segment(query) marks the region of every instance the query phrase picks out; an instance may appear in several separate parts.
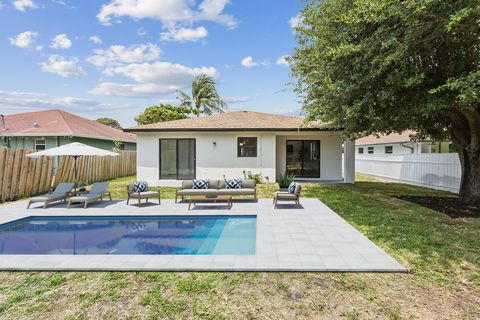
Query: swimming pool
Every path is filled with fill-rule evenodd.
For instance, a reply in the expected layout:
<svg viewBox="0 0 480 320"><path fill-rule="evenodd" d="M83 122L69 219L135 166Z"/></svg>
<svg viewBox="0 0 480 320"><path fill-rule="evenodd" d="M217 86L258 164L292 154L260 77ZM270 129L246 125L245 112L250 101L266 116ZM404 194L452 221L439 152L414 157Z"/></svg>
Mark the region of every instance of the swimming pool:
<svg viewBox="0 0 480 320"><path fill-rule="evenodd" d="M244 255L255 254L256 232L256 216L107 216L88 216L40 217L36 216L22 219L0 225L0 254L21 254L60 255L64 254L77 255L201 255L219 254Z"/></svg>

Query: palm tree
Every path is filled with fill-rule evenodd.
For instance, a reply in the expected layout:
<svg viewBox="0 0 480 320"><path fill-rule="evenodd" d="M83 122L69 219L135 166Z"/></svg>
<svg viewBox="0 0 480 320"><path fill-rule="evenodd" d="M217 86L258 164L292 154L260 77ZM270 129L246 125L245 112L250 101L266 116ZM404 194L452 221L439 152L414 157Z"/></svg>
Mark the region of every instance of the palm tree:
<svg viewBox="0 0 480 320"><path fill-rule="evenodd" d="M213 78L205 74L201 74L195 78L192 83L192 97L180 90L177 91L177 96L180 101L180 106L183 107L195 108L194 113L195 111L198 118L201 112L210 115L214 113L224 113L228 107L226 103L221 98L216 90ZM199 109L203 108L203 110Z"/></svg>

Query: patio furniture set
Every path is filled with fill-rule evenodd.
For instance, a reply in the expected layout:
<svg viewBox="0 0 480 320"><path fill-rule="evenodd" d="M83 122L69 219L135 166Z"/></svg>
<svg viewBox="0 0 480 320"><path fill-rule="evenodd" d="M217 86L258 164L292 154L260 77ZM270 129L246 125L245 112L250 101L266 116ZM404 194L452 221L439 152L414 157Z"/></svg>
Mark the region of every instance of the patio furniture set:
<svg viewBox="0 0 480 320"><path fill-rule="evenodd" d="M233 196L252 196L255 201L257 197L256 181L252 179L227 179L223 180L211 179L196 179L194 180L184 180L180 189L176 189L175 200L176 204L180 196L182 200L188 200L188 209L192 209L192 203L195 207L199 202L226 202L229 209L233 206L232 201ZM50 193L40 196L32 197L27 204L27 209L34 203L42 203L44 209L51 203L63 201L68 203L66 208L70 208L72 204L83 204L83 208L87 208L88 204L101 200L106 197L112 200L111 194L108 190L108 182L95 182L89 191L74 191L75 183L61 183ZM127 205L130 205L130 200L134 200L138 201L138 206L142 206L142 200L148 203L149 199L158 199L158 204L161 204L160 192L149 190L147 182L138 181L127 185ZM293 201L296 205L300 205L301 184L292 182L287 191L277 191L274 196L273 201L274 207L277 208L279 201Z"/></svg>

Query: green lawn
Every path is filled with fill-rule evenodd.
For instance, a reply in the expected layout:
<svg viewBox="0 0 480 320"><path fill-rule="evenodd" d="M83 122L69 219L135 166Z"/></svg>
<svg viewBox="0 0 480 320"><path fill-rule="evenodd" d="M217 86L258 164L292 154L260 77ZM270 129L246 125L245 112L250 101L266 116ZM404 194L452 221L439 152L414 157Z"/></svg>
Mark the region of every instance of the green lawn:
<svg viewBox="0 0 480 320"><path fill-rule="evenodd" d="M445 215L392 197L394 195L449 195L445 193L409 186L364 180L352 185L321 186L305 185L304 197L317 197L409 269L408 274L341 273L106 273L91 273L73 272L64 273L0 272L0 319L37 319L41 318L64 319L305 319L480 319L480 219L452 219ZM112 181L110 186L114 199L124 199L126 195L126 183L135 178L123 178ZM260 185L259 197L270 197L276 189L276 185ZM161 188L162 198L173 198L175 188Z"/></svg>

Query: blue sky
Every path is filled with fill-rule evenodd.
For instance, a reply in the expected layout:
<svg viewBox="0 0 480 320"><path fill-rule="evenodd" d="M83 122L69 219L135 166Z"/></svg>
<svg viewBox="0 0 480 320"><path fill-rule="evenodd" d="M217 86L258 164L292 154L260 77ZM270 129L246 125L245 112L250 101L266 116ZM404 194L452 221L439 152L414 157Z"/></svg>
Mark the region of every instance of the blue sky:
<svg viewBox="0 0 480 320"><path fill-rule="evenodd" d="M175 104L177 88L189 92L191 80L200 73L207 73L215 78L219 92L229 104L230 110L250 110L288 114L299 114L300 105L290 87L289 66L280 58L290 53L295 44L292 26L302 5L301 1L245 0L92 0L85 1L59 0L0 0L0 39L1 47L0 71L0 113L6 114L56 108L71 112L93 119L104 116L118 119L123 126L133 125L135 116L148 106L162 102Z"/></svg>

